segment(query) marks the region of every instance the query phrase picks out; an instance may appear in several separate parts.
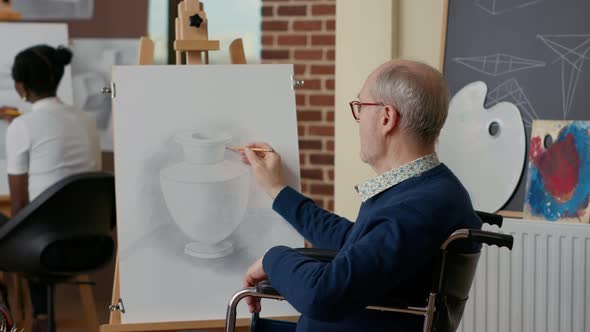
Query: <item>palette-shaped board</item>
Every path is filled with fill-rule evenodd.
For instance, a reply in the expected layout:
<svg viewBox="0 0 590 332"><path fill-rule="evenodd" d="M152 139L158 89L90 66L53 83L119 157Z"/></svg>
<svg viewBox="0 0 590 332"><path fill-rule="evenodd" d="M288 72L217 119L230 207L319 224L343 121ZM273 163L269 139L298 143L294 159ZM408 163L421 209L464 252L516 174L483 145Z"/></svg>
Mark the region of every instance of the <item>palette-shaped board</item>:
<svg viewBox="0 0 590 332"><path fill-rule="evenodd" d="M488 212L494 212L500 209L510 198L517 186L523 170L525 158L525 131L522 118L518 109L514 104L507 102L501 102L486 110L484 106L487 90L485 82L477 81L467 85L455 94L450 103L448 117L442 129L437 146L437 152L441 161L447 165L461 181L468 191L475 209Z"/></svg>
<svg viewBox="0 0 590 332"><path fill-rule="evenodd" d="M530 150L528 157L528 170L525 201L524 206L524 215L525 219L590 223L590 121L560 121L538 120L533 122Z"/></svg>

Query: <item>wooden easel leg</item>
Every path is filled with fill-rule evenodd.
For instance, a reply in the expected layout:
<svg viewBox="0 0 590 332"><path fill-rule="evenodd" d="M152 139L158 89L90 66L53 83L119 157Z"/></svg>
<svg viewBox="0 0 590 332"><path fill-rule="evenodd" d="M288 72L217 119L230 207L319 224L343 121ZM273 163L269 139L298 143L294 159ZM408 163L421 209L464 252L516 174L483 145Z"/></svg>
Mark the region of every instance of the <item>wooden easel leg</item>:
<svg viewBox="0 0 590 332"><path fill-rule="evenodd" d="M92 285L88 284L80 284L79 289L82 306L86 320L88 331L93 332L99 332L99 323L94 296L93 292ZM82 275L77 278L77 281L84 282L89 282L90 280L89 275Z"/></svg>
<svg viewBox="0 0 590 332"><path fill-rule="evenodd" d="M185 53L187 54L187 59L186 63L191 65L202 64L202 58L201 51L189 51Z"/></svg>

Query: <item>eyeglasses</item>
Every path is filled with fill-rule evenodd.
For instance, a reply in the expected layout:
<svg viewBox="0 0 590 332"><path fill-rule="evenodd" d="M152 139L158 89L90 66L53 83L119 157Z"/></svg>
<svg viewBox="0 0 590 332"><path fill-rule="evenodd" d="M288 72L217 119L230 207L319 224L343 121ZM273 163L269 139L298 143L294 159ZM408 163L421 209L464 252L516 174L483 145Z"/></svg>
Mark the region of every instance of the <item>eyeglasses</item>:
<svg viewBox="0 0 590 332"><path fill-rule="evenodd" d="M362 110L364 105L365 106L387 106L383 103L363 103L359 101L352 101L349 103L351 110L352 114L354 118L357 123L360 119L360 113Z"/></svg>

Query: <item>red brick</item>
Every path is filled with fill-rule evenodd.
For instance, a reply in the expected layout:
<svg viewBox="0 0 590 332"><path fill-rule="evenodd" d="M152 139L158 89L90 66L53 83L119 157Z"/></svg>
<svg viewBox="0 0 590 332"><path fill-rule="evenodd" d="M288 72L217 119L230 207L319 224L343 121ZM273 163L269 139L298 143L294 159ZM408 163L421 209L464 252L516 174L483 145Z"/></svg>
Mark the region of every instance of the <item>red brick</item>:
<svg viewBox="0 0 590 332"><path fill-rule="evenodd" d="M304 81L304 85L299 89L310 90L320 90L321 88L321 80L319 79L303 79Z"/></svg>
<svg viewBox="0 0 590 332"><path fill-rule="evenodd" d="M321 30L322 28L322 21L316 20L312 20L314 21L294 21L293 24L293 29L296 31L314 31Z"/></svg>
<svg viewBox="0 0 590 332"><path fill-rule="evenodd" d="M312 65L311 68L311 74L314 75L334 75L335 73L335 66L333 65Z"/></svg>
<svg viewBox="0 0 590 332"><path fill-rule="evenodd" d="M335 50L327 50L326 53L326 59L329 60L333 60L331 61L335 60Z"/></svg>
<svg viewBox="0 0 590 332"><path fill-rule="evenodd" d="M290 0L288 0L262 0L265 2L286 2Z"/></svg>
<svg viewBox="0 0 590 332"><path fill-rule="evenodd" d="M332 140L328 140L326 144L326 149L329 151L334 151L334 141Z"/></svg>
<svg viewBox="0 0 590 332"><path fill-rule="evenodd" d="M262 50L261 53L261 57L262 59L275 60L284 60L289 58L289 51L287 50Z"/></svg>
<svg viewBox="0 0 590 332"><path fill-rule="evenodd" d="M325 113L325 120L328 122L334 122L335 118L335 114L334 113L336 112L332 111L329 111Z"/></svg>
<svg viewBox="0 0 590 332"><path fill-rule="evenodd" d="M312 45L318 45L323 46L328 45L330 46L335 45L335 35L313 35L311 41L312 39Z"/></svg>
<svg viewBox="0 0 590 332"><path fill-rule="evenodd" d="M296 105L299 106L304 106L306 103L306 96L301 94L297 94L296 97Z"/></svg>
<svg viewBox="0 0 590 332"><path fill-rule="evenodd" d="M311 95L309 99L309 104L313 106L334 106L334 99L335 99L333 95Z"/></svg>
<svg viewBox="0 0 590 332"><path fill-rule="evenodd" d="M307 164L306 160L307 162L306 154L302 153L299 154L300 163L300 167L302 167L306 165Z"/></svg>
<svg viewBox="0 0 590 332"><path fill-rule="evenodd" d="M329 154L312 154L309 156L309 160L312 165L328 165L332 166L334 163L334 156Z"/></svg>
<svg viewBox="0 0 590 332"><path fill-rule="evenodd" d="M307 45L307 40L308 40L307 36L303 35L280 35L282 36L278 36L278 45Z"/></svg>
<svg viewBox="0 0 590 332"><path fill-rule="evenodd" d="M266 46L270 46L274 44L274 36L272 35L263 35L261 38L262 45Z"/></svg>
<svg viewBox="0 0 590 332"><path fill-rule="evenodd" d="M306 69L307 66L304 64L295 64L294 67L294 74L297 75L303 75L305 73Z"/></svg>
<svg viewBox="0 0 590 332"><path fill-rule="evenodd" d="M312 194L321 195L332 195L334 194L334 190L333 185L329 184L311 184L311 186L310 190Z"/></svg>
<svg viewBox="0 0 590 332"><path fill-rule="evenodd" d="M294 59L299 60L321 60L323 56L322 51L320 50L295 50L294 55Z"/></svg>
<svg viewBox="0 0 590 332"><path fill-rule="evenodd" d="M329 136L333 137L334 135L334 127L332 126L310 126L309 129L309 133L310 135L323 136Z"/></svg>
<svg viewBox="0 0 590 332"><path fill-rule="evenodd" d="M307 15L307 6L303 5L299 5L297 6L279 6L278 9L278 15L283 16L303 16Z"/></svg>
<svg viewBox="0 0 590 332"><path fill-rule="evenodd" d="M302 192L304 193L308 193L308 191L309 185L307 183L303 183L302 181L301 188Z"/></svg>
<svg viewBox="0 0 590 332"><path fill-rule="evenodd" d="M333 181L335 177L334 176L334 171L335 170L331 169L327 171L327 176L328 180Z"/></svg>
<svg viewBox="0 0 590 332"><path fill-rule="evenodd" d="M329 20L325 22L326 26L326 30L331 31L335 31L336 24L335 20Z"/></svg>
<svg viewBox="0 0 590 332"><path fill-rule="evenodd" d="M300 137L305 136L305 126L301 125L298 125L298 136Z"/></svg>
<svg viewBox="0 0 590 332"><path fill-rule="evenodd" d="M329 79L325 80L325 88L328 90L334 90L335 88L335 83L334 79Z"/></svg>
<svg viewBox="0 0 590 332"><path fill-rule="evenodd" d="M322 113L319 111L298 111L297 114L297 120L300 121L321 121L322 119Z"/></svg>
<svg viewBox="0 0 590 332"><path fill-rule="evenodd" d="M288 29L288 22L286 21L263 21L262 24L262 31L287 31Z"/></svg>
<svg viewBox="0 0 590 332"><path fill-rule="evenodd" d="M272 16L274 13L274 8L271 6L263 6L262 9L262 16Z"/></svg>
<svg viewBox="0 0 590 332"><path fill-rule="evenodd" d="M322 144L321 140L308 140L300 139L299 142L299 149L302 150L321 150L322 146Z"/></svg>
<svg viewBox="0 0 590 332"><path fill-rule="evenodd" d="M330 211L334 211L334 200L330 199L331 200L328 200L326 209Z"/></svg>
<svg viewBox="0 0 590 332"><path fill-rule="evenodd" d="M301 177L305 179L319 180L323 180L323 171L320 169L301 169Z"/></svg>
<svg viewBox="0 0 590 332"><path fill-rule="evenodd" d="M322 5L313 5L312 10L312 15L316 16L327 15L335 15L336 11L336 6L334 5L326 5L320 4Z"/></svg>

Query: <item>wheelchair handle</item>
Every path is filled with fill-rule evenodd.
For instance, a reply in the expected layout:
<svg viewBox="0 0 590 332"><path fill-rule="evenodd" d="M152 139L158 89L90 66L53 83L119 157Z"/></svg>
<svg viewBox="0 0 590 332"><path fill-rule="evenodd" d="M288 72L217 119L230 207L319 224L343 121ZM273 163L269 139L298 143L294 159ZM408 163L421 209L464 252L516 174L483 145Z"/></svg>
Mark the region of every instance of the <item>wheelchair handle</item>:
<svg viewBox="0 0 590 332"><path fill-rule="evenodd" d="M490 232L481 230L473 229L468 230L469 234L469 238L470 238L481 243L484 243L488 245L495 245L499 247L506 247L511 250L513 246L513 240L514 242L513 236L494 232Z"/></svg>
<svg viewBox="0 0 590 332"><path fill-rule="evenodd" d="M502 227L503 221L503 216L497 214L484 212L480 211L475 211L477 215L481 220L484 224L485 223L492 225L495 225L499 227Z"/></svg>

